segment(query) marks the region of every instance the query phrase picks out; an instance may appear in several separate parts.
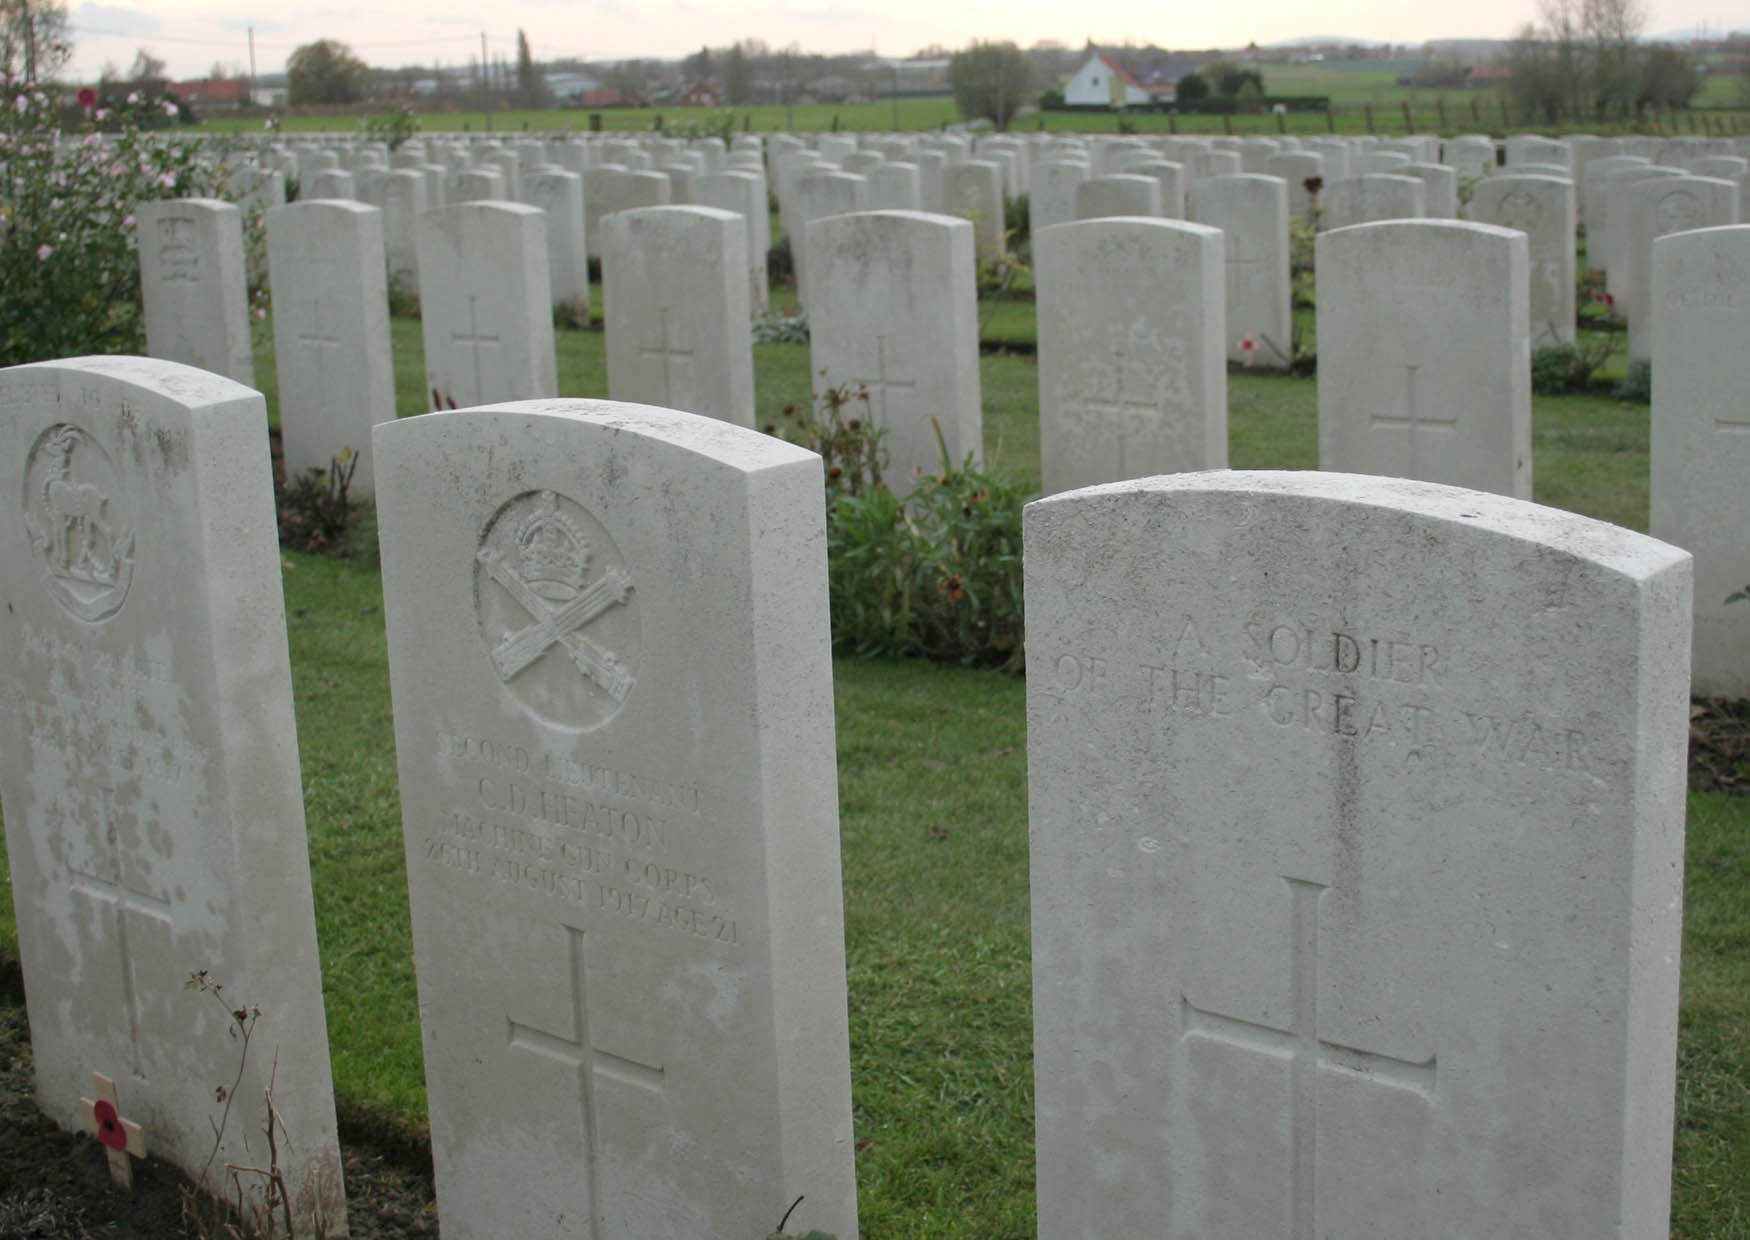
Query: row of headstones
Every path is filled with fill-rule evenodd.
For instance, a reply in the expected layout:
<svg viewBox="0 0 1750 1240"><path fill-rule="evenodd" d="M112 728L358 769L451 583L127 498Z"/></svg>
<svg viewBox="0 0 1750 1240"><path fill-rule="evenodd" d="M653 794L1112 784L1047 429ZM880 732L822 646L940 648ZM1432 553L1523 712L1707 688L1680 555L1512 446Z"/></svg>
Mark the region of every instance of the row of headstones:
<svg viewBox="0 0 1750 1240"><path fill-rule="evenodd" d="M1036 239L1041 474L1045 492L1227 464L1227 366L1237 322L1248 331L1236 352L1289 349L1282 181L1241 174L1199 187L1200 210L1225 227L1152 218L1097 219L1042 230ZM1530 499L1532 467L1529 355L1534 334L1530 247L1523 232L1460 221L1390 221L1320 234L1318 434L1322 469L1414 477ZM812 369L821 390L845 385L866 396L896 491L942 463L981 455L983 440L972 225L941 215L885 211L829 216L808 226L817 293L811 311ZM1740 226L1658 239L1663 265L1649 282L1658 302L1653 530L1699 555L1705 585L1697 610L1718 632L1698 642L1696 690L1718 692L1740 683L1750 639L1724 610L1747 520L1742 490L1729 481L1746 422L1732 406L1744 350L1714 344L1721 331L1744 330L1750 230ZM754 425L754 387L741 216L709 207L626 210L607 219L608 395ZM367 444L372 426L395 416L377 212L352 204L311 201L269 213L283 445L288 477ZM542 212L529 206L478 202L422 215L424 357L435 408L558 395ZM201 364L185 343L217 336L234 319L181 248L147 254L148 338L153 355ZM143 228L199 219L236 222L232 208L179 202L143 210ZM180 318L157 314L165 289L186 303ZM353 481L369 494L374 466L366 454ZM1703 473L1723 469L1719 491L1694 485Z"/></svg>
<svg viewBox="0 0 1750 1240"><path fill-rule="evenodd" d="M1214 471L1066 492L1027 509L1026 564L1034 1052L1040 1235L1296 1236L1510 1235L1531 1218L1549 1235L1663 1238L1668 1214L1675 1064L1691 581L1688 555L1645 536L1515 499L1392 478ZM412 418L377 429L383 585L432 1153L446 1237L717 1237L761 1235L800 1198L791 1226L857 1235L821 461L798 447L714 419L623 403L547 400ZM212 1147L213 1081L238 1061L228 1013L183 989L196 970L263 1014L240 1097L247 1110L267 1089L294 1145L279 1155L299 1231L345 1223L307 857L262 397L221 377L157 360L97 358L19 367L0 375L0 455L24 463L22 494L0 517L0 779L41 1106L71 1127L90 1071L108 1071L153 1148L193 1173ZM259 1167L234 1123L218 1159Z"/></svg>
<svg viewBox="0 0 1750 1240"><path fill-rule="evenodd" d="M1064 159L1034 165L1034 227L1075 219L1136 215L1199 220L1245 236L1229 259L1249 265L1229 286L1229 359L1255 362L1261 344L1273 360L1288 356L1288 227L1269 186L1233 180L1261 175L1224 170L1187 180L1184 167L1151 154L1122 151L1124 171L1096 177L1089 163ZM767 311L768 188L760 172L740 168L704 177L604 166L573 174L551 166L518 176L515 171L464 171L447 191L450 201L516 198L548 211L548 279L556 303L585 318L591 305L585 256L599 257L602 220L621 209L694 202L740 213L746 228L747 275L754 314ZM1629 326L1629 358L1649 361L1652 332L1647 260L1656 235L1738 223L1745 193L1721 183L1750 184L1750 161L1736 156L1694 156L1691 176L1652 190L1641 182L1682 176L1682 170L1649 164L1644 157L1594 154L1587 167L1589 266L1610 271L1607 290ZM801 237L813 219L854 210L939 210L952 198L974 220L981 257L998 253L1005 181L998 165L975 160L940 169L925 183L916 164L890 163L868 175L835 171L809 153L783 165L779 181L781 216L792 235ZM1575 334L1575 285L1580 195L1562 164L1516 164L1545 171L1496 175L1476 187L1467 218L1519 229L1530 237L1533 346L1572 345ZM1420 164L1427 177L1368 172L1330 184L1320 197L1332 227L1384 219L1450 219L1457 214L1453 167ZM373 174L361 195L383 208L388 269L411 292L418 290L418 214L447 200L435 165L426 183L418 171ZM1317 154L1284 154L1266 164L1282 176L1290 212L1304 212L1313 199L1305 185L1319 168L1293 168L1294 161L1326 161ZM799 300L806 304L805 247L795 247ZM348 185L318 188L312 196L352 196ZM1615 201L1617 226L1606 233L1609 201Z"/></svg>

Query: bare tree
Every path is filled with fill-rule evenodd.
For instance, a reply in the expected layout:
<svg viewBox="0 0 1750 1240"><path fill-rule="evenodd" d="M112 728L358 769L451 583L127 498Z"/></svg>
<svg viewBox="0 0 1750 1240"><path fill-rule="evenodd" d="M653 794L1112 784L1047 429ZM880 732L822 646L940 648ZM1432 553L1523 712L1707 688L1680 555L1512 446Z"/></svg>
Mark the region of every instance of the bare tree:
<svg viewBox="0 0 1750 1240"><path fill-rule="evenodd" d="M72 45L68 35L68 17L65 5L61 0L0 0L0 84L9 85L52 81L71 56Z"/></svg>

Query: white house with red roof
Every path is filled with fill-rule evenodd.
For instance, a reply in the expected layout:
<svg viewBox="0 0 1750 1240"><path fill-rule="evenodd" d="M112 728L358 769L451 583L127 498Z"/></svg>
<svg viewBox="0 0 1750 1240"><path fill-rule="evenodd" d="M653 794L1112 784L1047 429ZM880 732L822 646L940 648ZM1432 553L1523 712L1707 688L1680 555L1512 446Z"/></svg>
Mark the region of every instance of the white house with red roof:
<svg viewBox="0 0 1750 1240"><path fill-rule="evenodd" d="M1103 106L1118 107L1148 104L1156 96L1109 55L1090 45L1088 59L1064 87L1064 102L1071 106ZM1170 88L1163 93L1172 95Z"/></svg>

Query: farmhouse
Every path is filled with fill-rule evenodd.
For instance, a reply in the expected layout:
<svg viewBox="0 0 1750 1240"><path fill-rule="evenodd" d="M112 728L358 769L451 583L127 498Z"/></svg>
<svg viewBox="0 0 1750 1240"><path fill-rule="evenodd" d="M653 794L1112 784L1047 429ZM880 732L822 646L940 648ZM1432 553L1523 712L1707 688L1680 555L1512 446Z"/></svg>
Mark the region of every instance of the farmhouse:
<svg viewBox="0 0 1750 1240"><path fill-rule="evenodd" d="M1149 104L1157 93L1171 96L1171 87L1156 92L1145 86L1108 54L1090 45L1088 59L1064 87L1064 102L1071 106L1104 106L1119 107Z"/></svg>

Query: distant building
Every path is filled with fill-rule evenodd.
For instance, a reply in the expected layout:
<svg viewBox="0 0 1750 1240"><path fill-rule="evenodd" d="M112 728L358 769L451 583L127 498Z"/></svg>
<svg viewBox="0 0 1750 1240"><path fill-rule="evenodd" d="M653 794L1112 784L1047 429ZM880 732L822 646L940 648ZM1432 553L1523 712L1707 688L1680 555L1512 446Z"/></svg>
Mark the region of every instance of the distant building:
<svg viewBox="0 0 1750 1240"><path fill-rule="evenodd" d="M714 81L702 81L691 84L675 98L674 102L680 106L709 107L719 107L723 101L719 85Z"/></svg>
<svg viewBox="0 0 1750 1240"><path fill-rule="evenodd" d="M248 78L232 78L172 83L169 90L185 105L204 112L240 110L250 102Z"/></svg>
<svg viewBox="0 0 1750 1240"><path fill-rule="evenodd" d="M1063 88L1065 104L1072 106L1100 106L1117 107L1145 105L1158 98L1171 98L1175 92L1170 86L1151 89L1138 80L1111 56L1090 45L1088 59Z"/></svg>

